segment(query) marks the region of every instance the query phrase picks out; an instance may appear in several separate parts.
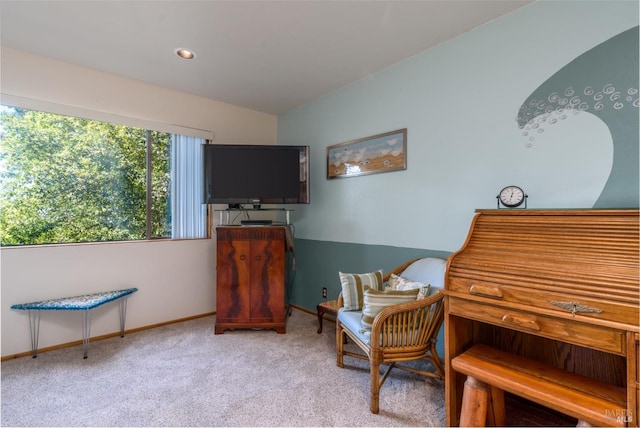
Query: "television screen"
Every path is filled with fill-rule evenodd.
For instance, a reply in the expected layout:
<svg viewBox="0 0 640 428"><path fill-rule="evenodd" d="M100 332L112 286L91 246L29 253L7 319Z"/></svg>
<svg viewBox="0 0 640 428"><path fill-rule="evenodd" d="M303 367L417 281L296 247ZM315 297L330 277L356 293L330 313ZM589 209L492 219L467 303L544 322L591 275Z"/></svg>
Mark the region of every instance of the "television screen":
<svg viewBox="0 0 640 428"><path fill-rule="evenodd" d="M249 203L256 205L267 204L309 203L308 167L309 146L226 145L208 144L203 146L204 176L204 203L242 204Z"/></svg>

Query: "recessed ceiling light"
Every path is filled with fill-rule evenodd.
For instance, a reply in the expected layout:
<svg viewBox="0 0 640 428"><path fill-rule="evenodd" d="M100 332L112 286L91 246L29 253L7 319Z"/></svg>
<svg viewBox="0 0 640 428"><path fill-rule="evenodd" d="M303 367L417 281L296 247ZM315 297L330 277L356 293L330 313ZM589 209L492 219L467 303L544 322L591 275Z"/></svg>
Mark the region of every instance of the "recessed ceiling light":
<svg viewBox="0 0 640 428"><path fill-rule="evenodd" d="M187 60L193 59L195 58L195 54L193 51L186 49L180 48L175 51L178 56L184 59L189 59Z"/></svg>

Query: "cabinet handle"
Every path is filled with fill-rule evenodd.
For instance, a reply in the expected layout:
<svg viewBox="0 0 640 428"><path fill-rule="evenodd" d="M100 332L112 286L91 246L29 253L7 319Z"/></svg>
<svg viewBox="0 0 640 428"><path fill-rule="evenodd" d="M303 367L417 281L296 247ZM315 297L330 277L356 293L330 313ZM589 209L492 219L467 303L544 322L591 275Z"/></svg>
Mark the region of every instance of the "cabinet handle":
<svg viewBox="0 0 640 428"><path fill-rule="evenodd" d="M509 314L505 314L502 318L503 322L512 324L517 326L536 331L540 331L541 329L536 319L529 318L523 317L517 315Z"/></svg>
<svg viewBox="0 0 640 428"><path fill-rule="evenodd" d="M256 255L255 258L256 261L261 261L262 258L261 255Z"/></svg>
<svg viewBox="0 0 640 428"><path fill-rule="evenodd" d="M246 255L242 254L241 254L239 258L241 261L242 261L246 260Z"/></svg>
<svg viewBox="0 0 640 428"><path fill-rule="evenodd" d="M501 289L495 286L489 286L472 284L469 289L469 293L473 295L478 295L497 298L502 298L503 294Z"/></svg>

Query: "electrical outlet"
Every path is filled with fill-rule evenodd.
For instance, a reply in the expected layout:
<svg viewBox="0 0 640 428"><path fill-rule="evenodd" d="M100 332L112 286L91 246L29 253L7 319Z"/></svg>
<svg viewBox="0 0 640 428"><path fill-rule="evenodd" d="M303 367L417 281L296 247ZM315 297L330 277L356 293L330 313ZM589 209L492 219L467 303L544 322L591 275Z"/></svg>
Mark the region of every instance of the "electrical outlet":
<svg viewBox="0 0 640 428"><path fill-rule="evenodd" d="M327 298L327 289L328 288L324 287L322 289L322 296L323 298Z"/></svg>

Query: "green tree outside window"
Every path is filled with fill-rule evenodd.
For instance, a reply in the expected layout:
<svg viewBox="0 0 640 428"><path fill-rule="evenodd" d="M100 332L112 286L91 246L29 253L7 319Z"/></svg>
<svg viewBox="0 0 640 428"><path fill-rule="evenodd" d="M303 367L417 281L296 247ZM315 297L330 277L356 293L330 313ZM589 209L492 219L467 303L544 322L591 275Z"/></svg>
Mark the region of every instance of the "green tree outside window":
<svg viewBox="0 0 640 428"><path fill-rule="evenodd" d="M169 206L171 134L73 117L11 107L2 107L0 114L1 137L0 168L0 246L58 243L133 240L168 237L172 234ZM151 170L151 211L147 217L147 167ZM147 165L147 139L151 144L151 165ZM147 235L147 222L150 222L151 235Z"/></svg>

